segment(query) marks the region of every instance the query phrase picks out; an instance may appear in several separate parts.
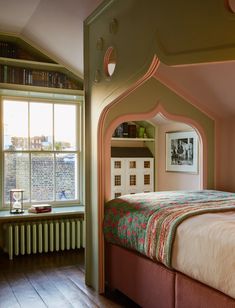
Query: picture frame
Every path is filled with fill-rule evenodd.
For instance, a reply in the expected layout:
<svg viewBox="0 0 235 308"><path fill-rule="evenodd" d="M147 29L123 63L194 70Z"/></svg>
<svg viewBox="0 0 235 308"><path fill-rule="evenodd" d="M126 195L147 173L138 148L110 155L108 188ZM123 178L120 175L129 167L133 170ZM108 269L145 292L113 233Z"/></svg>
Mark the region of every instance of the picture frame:
<svg viewBox="0 0 235 308"><path fill-rule="evenodd" d="M179 132L166 132L166 171L175 172L194 173L198 173L198 134L194 131L183 131Z"/></svg>

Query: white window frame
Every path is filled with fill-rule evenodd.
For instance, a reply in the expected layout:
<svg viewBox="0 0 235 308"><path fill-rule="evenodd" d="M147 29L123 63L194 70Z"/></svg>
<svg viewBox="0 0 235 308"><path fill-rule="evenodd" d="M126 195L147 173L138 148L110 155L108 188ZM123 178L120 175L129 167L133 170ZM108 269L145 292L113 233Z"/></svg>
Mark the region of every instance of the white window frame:
<svg viewBox="0 0 235 308"><path fill-rule="evenodd" d="M38 99L33 99L29 97L25 97L23 98L7 96L1 96L1 123L2 137L0 143L1 148L2 174L1 186L2 196L1 205L2 203L2 209L6 209L10 207L10 203L5 203L4 196L4 190L5 168L4 164L5 158L5 153L29 153L30 157L32 154L41 153L54 154L54 164L53 168L55 168L55 154L62 154L71 153L77 155L77 168L76 172L77 176L77 187L75 188L77 192L77 199L73 200L67 200L55 201L56 194L55 187L55 173L54 176L54 180L53 193L54 201L49 201L45 200L38 202L24 202L24 206L27 208L32 204L37 204L48 203L52 205L57 207L62 206L78 205L83 203L83 188L82 175L84 174L83 163L83 133L82 114L83 114L81 101L76 100L70 101L71 100L44 99L36 98ZM72 151L42 150L16 150L18 151L6 150L4 148L4 129L3 125L4 121L3 116L4 114L3 109L4 101L8 101L7 100L23 102L28 102L28 108L30 103L36 103L53 104L53 146L54 144L54 105L72 105L76 107L76 149ZM29 187L30 193L30 199L31 197L31 159L29 159L30 181ZM28 146L30 146L30 132L28 128ZM30 125L30 115L28 111L28 125Z"/></svg>

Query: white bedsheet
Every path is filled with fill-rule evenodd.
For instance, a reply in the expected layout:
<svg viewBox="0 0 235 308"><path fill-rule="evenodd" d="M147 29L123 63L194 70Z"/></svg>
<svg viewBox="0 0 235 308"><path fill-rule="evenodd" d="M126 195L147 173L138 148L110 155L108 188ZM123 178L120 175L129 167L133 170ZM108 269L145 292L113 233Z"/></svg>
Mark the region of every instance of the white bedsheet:
<svg viewBox="0 0 235 308"><path fill-rule="evenodd" d="M173 247L172 264L173 268L199 281L219 290L224 293L234 298L235 298L235 212L226 212L224 213L213 213L200 215L187 219L178 226Z"/></svg>

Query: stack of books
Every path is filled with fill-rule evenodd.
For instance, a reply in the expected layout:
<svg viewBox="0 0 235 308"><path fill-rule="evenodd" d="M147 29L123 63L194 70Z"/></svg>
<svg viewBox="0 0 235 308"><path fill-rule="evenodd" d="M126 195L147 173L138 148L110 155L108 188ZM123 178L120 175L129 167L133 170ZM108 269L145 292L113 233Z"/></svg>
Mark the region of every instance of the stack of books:
<svg viewBox="0 0 235 308"><path fill-rule="evenodd" d="M32 205L28 210L29 213L42 213L51 212L52 208L53 207L49 204L41 204L39 205Z"/></svg>

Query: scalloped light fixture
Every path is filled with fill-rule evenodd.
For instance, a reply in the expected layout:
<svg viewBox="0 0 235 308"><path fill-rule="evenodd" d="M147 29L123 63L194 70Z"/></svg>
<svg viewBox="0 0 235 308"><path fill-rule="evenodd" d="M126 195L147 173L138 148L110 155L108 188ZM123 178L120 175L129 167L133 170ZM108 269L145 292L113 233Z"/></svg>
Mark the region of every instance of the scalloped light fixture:
<svg viewBox="0 0 235 308"><path fill-rule="evenodd" d="M227 8L228 6L229 11L233 13L235 13L235 0L227 0L225 1Z"/></svg>
<svg viewBox="0 0 235 308"><path fill-rule="evenodd" d="M116 51L113 47L109 47L106 52L104 58L104 72L107 77L111 77L114 73L116 66L117 58Z"/></svg>

